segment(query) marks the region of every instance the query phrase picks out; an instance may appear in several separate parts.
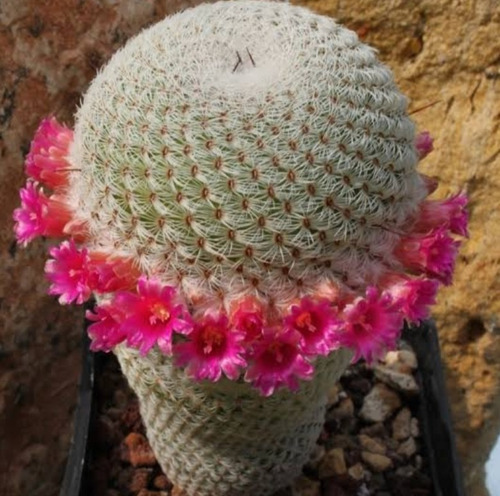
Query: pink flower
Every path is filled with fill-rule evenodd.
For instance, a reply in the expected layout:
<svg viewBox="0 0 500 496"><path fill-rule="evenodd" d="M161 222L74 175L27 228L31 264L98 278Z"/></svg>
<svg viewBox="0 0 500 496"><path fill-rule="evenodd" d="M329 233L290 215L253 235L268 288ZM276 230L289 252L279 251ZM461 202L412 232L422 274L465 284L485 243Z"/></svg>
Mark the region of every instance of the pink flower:
<svg viewBox="0 0 500 496"><path fill-rule="evenodd" d="M428 155L433 149L433 140L428 131L423 131L416 136L415 142L415 146L420 159L422 159Z"/></svg>
<svg viewBox="0 0 500 496"><path fill-rule="evenodd" d="M340 321L336 318L336 312L333 310L329 301L324 299L316 302L306 297L301 300L299 304L292 306L290 315L285 318L284 325L289 328L299 332L302 337L301 344L302 351L308 355L317 355L315 354L327 355L329 352L338 347L338 333Z"/></svg>
<svg viewBox="0 0 500 496"><path fill-rule="evenodd" d="M107 303L95 307L95 314L88 309L86 313L86 318L94 323L89 326L87 330L92 341L90 347L91 351L101 351L108 352L117 345L124 341L127 337L127 333L122 326L123 314L113 303Z"/></svg>
<svg viewBox="0 0 500 496"><path fill-rule="evenodd" d="M91 271L95 274L93 290L100 293L105 293L134 288L140 276L139 270L133 263L132 259L123 257L110 255L102 252L89 252L90 261L89 266Z"/></svg>
<svg viewBox="0 0 500 496"><path fill-rule="evenodd" d="M420 232L426 232L430 230L441 226L447 228L453 233L467 237L468 233L467 227L468 221L468 217L466 207L468 199L465 193L459 193L443 201L432 200L421 202L419 214L414 230Z"/></svg>
<svg viewBox="0 0 500 496"><path fill-rule="evenodd" d="M38 183L32 181L28 181L25 188L20 189L21 207L16 209L13 214L13 218L16 223L14 227L18 243L25 245L38 236L59 237L64 237L64 228L71 218L71 213L69 207L65 204L63 200L55 196L48 198L44 193L42 189L38 189Z"/></svg>
<svg viewBox="0 0 500 496"><path fill-rule="evenodd" d="M52 248L49 253L54 258L48 260L45 267L46 276L52 284L49 289L49 294L61 294L59 300L63 305L75 301L80 304L87 300L93 291L99 293L112 292L129 288L134 286L139 275L137 270L129 259L107 256L98 252L93 253L84 248L78 249L75 244L74 240L64 242L58 247Z"/></svg>
<svg viewBox="0 0 500 496"><path fill-rule="evenodd" d="M156 343L164 354L171 354L172 348L172 339L174 331L181 333L190 333L192 325L188 314L183 305L178 303L174 287L164 285L158 280L154 278L149 279L145 276L141 276L138 281L136 293L125 291L118 292L114 299L114 304L126 310L126 317L123 322L123 328L128 334L127 344L139 349L144 356Z"/></svg>
<svg viewBox="0 0 500 496"><path fill-rule="evenodd" d="M177 366L187 366L186 372L193 378L197 380L207 379L214 382L220 380L223 371L229 379L236 380L240 374L240 368L246 366L246 362L242 356L245 350L241 344L244 338L243 332L230 328L229 321L224 314L206 315L200 322L196 322L192 332L188 335L188 341L173 346Z"/></svg>
<svg viewBox="0 0 500 496"><path fill-rule="evenodd" d="M460 243L452 239L449 235L446 228L442 227L432 231L426 235L418 236L411 236L401 239L395 250L394 254L408 269L423 273L430 277L435 278L447 285L451 284L455 260Z"/></svg>
<svg viewBox="0 0 500 496"><path fill-rule="evenodd" d="M83 243L87 242L89 238L88 225L87 221L72 218L65 226L64 229L64 233L79 243Z"/></svg>
<svg viewBox="0 0 500 496"><path fill-rule="evenodd" d="M394 348L402 326L402 318L393 303L391 296L385 292L380 296L376 287L367 287L366 296L357 298L354 302L346 306L343 313L344 323L343 332L338 336L342 345L353 349L354 353L353 362L362 357L369 361L379 356L388 349Z"/></svg>
<svg viewBox="0 0 500 496"><path fill-rule="evenodd" d="M60 295L59 300L60 304L68 304L74 301L80 305L90 297L95 281L96 276L90 269L90 259L86 249L79 250L76 246L73 240L69 241L65 241L58 247L51 248L49 252L53 259L49 259L46 263L45 270L47 277L52 284L49 289L49 294L56 294Z"/></svg>
<svg viewBox="0 0 500 496"><path fill-rule="evenodd" d="M302 355L300 351L300 344L302 337L299 333L291 329L267 329L261 340L257 342L252 354L253 362L247 370L245 380L252 383L265 396L270 396L278 387L287 386L292 390L297 390L299 386L298 379L310 380L314 370L312 365Z"/></svg>
<svg viewBox="0 0 500 496"><path fill-rule="evenodd" d="M410 322L417 322L428 318L429 311L429 307L435 303L436 295L439 285L438 281L433 279L407 279L399 282L389 287L388 292L393 298L395 304L400 310L405 318Z"/></svg>
<svg viewBox="0 0 500 496"><path fill-rule="evenodd" d="M246 298L242 301L236 303L236 309L231 317L231 321L234 328L244 333L246 343L252 343L262 335L264 321L264 317L261 305L252 298Z"/></svg>
<svg viewBox="0 0 500 496"><path fill-rule="evenodd" d="M67 160L69 152L69 147L73 139L73 131L70 129L58 123L54 117L43 119L36 132L28 155L25 163L27 175L33 178L52 188L57 188L67 184L67 170L70 166Z"/></svg>

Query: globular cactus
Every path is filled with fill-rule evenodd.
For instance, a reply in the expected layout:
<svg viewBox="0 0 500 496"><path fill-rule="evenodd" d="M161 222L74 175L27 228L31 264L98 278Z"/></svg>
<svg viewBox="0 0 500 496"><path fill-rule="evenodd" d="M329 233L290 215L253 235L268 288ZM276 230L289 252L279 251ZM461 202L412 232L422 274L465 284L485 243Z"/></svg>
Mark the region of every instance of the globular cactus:
<svg viewBox="0 0 500 496"><path fill-rule="evenodd" d="M159 275L162 280L179 288L190 303L200 295L228 301L255 294L284 306L306 295L314 294L320 281L362 289L377 283L382 274L399 267L391 252L427 191L415 168L418 159L414 145L414 126L406 113L407 99L396 89L391 72L376 59L374 50L359 42L355 34L330 20L301 9L277 4L245 2L202 6L159 23L128 44L93 82L78 113L70 160L81 172L72 174L70 195L76 216L87 224L93 247L124 250L135 257L144 273Z"/></svg>
<svg viewBox="0 0 500 496"><path fill-rule="evenodd" d="M425 199L435 188L434 182L416 171L417 162L433 149L428 133L417 135L407 111L407 99L398 91L390 71L378 61L374 50L361 43L355 34L331 20L290 4L243 0L203 5L170 17L141 33L117 53L92 83L76 116L74 135L51 119L42 123L27 160L28 186L21 191L22 206L15 213L17 239L24 244L38 235L71 237L53 249L46 270L53 294L59 294L61 303L83 302L94 292L100 304L88 315L93 349L114 350L140 399L150 439L164 469L191 495L267 494L296 474L319 433L327 386L339 376L351 357L371 360L395 344L404 320L415 322L426 317L440 283L450 284L459 242L452 235L467 235L466 197L462 193L443 201ZM49 197L33 179L55 190ZM194 469L188 460L197 452Z"/></svg>

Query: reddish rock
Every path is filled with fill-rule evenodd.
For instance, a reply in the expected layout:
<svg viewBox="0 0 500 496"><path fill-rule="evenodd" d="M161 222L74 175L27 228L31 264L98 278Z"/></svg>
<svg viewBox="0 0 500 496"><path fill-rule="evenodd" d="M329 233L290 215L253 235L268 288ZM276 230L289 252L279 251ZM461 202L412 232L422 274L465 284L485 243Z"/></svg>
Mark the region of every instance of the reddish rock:
<svg viewBox="0 0 500 496"><path fill-rule="evenodd" d="M172 484L164 474L162 474L155 477L153 482L153 486L157 489L166 490L168 490L172 488Z"/></svg>
<svg viewBox="0 0 500 496"><path fill-rule="evenodd" d="M128 449L129 453L130 464L135 467L140 466L154 466L156 462L155 456L145 436L138 433L132 432L125 438L124 443Z"/></svg>
<svg viewBox="0 0 500 496"><path fill-rule="evenodd" d="M129 488L133 492L137 492L143 489L147 489L150 480L154 469L148 468L139 468L133 472Z"/></svg>
<svg viewBox="0 0 500 496"><path fill-rule="evenodd" d="M138 401L137 400L132 403L128 405L126 410L122 417L122 422L125 427L134 431L135 432L141 430L142 426L141 418L140 413Z"/></svg>

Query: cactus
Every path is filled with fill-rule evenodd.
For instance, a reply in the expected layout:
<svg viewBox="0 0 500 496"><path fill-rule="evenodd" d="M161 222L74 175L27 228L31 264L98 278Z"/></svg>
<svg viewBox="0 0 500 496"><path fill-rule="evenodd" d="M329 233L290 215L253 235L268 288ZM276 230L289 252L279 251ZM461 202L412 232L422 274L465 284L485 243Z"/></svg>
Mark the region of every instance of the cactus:
<svg viewBox="0 0 500 496"><path fill-rule="evenodd" d="M378 61L374 50L360 42L355 34L330 19L289 4L247 0L202 5L175 15L142 32L119 51L93 81L76 116L74 134L50 118L39 128L27 160L28 185L21 192L22 205L14 214L18 239L23 245L40 235L71 238L52 250L46 268L51 293L60 295L60 303L83 302L94 292L100 304L88 315L93 349L114 350L141 399L150 438L163 466L192 494L245 494L259 488L258 494L267 494L274 480L279 486L303 463L318 431L326 385L339 375L351 357L372 360L395 344L404 320L413 322L426 318L440 283L450 284L459 243L453 235L467 235L466 197L461 193L444 201L426 200L436 185L416 170L417 162L433 149L429 133L417 135L407 112L407 100L398 90L389 69ZM228 428L234 436L243 424L260 425L269 443L249 461L230 443L223 465L228 474L235 459L246 483L201 487L199 479L174 462L169 444L174 436L199 451L218 443L218 431ZM235 420L199 420L200 401L220 409L230 408ZM287 437L273 438L277 417L265 420L270 411L292 418ZM187 404L185 414L198 438L172 422L172 415ZM293 414L282 398L294 398L282 386L298 391ZM278 395L276 402L266 404L245 382L250 382L264 396ZM306 431L300 454L290 446ZM233 408L244 403L253 420ZM269 451L282 460L270 469ZM204 481L211 472L200 468ZM174 391L176 380L184 393Z"/></svg>
<svg viewBox="0 0 500 496"><path fill-rule="evenodd" d="M300 8L257 2L205 5L173 17L144 32L120 51L93 82L77 115L75 133L70 160L81 172L71 174L70 195L76 216L88 225L91 246L123 250L136 258L142 271L179 288L190 304L200 296L221 301L227 310L232 300L251 295L274 301L285 308L296 299L314 293L319 281L363 289L378 283L381 275L399 264L391 254L401 231L427 192L415 168L414 126L406 114L407 99L397 90L390 71L377 61L373 50L359 42L355 34L331 21ZM207 26L215 26L208 39Z"/></svg>

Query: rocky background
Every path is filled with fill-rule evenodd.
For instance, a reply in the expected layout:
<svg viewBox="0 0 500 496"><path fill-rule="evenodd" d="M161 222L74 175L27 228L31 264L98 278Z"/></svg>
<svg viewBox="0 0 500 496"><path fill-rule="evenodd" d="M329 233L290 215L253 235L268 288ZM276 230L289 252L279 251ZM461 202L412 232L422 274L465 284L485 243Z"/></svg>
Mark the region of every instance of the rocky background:
<svg viewBox="0 0 500 496"><path fill-rule="evenodd" d="M33 133L42 117L52 113L70 126L78 101L98 69L133 33L178 9L197 3L193 0L0 0L0 293L0 494L42 496L57 495L70 438L80 361L81 310L61 307L45 294L46 286L42 275L46 248L40 241L23 250L16 247L12 231L11 213L18 204L18 188L24 183L23 162ZM402 90L411 98L411 109L420 128L429 130L435 138L436 149L422 164L422 171L441 180L440 196L465 187L470 197L470 240L463 245L454 286L441 293L439 304L435 310L446 367L449 392L467 487L471 496L487 494L482 487L484 463L500 429L500 165L500 4L495 0L301 0L303 4L323 14L330 15L356 31L361 38L379 49L381 59L390 65Z"/></svg>

